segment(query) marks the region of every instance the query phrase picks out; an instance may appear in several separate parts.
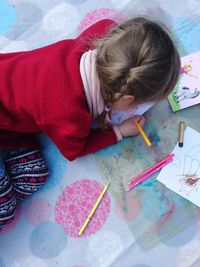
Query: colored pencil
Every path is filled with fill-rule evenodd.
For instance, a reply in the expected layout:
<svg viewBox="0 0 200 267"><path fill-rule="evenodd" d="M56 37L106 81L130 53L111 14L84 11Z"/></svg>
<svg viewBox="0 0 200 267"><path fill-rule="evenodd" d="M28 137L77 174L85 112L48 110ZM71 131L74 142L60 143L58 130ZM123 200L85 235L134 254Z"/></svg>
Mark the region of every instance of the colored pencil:
<svg viewBox="0 0 200 267"><path fill-rule="evenodd" d="M136 180L136 182L130 185L128 189L126 190L128 191L132 189L137 186L137 185L141 183L148 178L158 171L160 170L168 164L174 160L172 158L166 161L162 164L147 174L140 179Z"/></svg>
<svg viewBox="0 0 200 267"><path fill-rule="evenodd" d="M151 147L152 145L150 141L142 128L139 122L135 122L136 127L143 138L146 143L148 147Z"/></svg>
<svg viewBox="0 0 200 267"><path fill-rule="evenodd" d="M129 181L128 184L130 184L134 182L136 180L140 178L149 172L156 168L162 164L166 161L174 156L174 154L171 154L169 155L163 159L152 166L146 170L141 173L137 176Z"/></svg>
<svg viewBox="0 0 200 267"><path fill-rule="evenodd" d="M88 224L93 215L97 208L99 204L107 190L110 184L110 182L109 180L103 189L99 197L94 205L94 206L88 216L84 223L79 232L80 237L81 236Z"/></svg>
<svg viewBox="0 0 200 267"><path fill-rule="evenodd" d="M180 122L179 125L178 137L179 147L183 147L184 132L184 124L185 126L184 122Z"/></svg>

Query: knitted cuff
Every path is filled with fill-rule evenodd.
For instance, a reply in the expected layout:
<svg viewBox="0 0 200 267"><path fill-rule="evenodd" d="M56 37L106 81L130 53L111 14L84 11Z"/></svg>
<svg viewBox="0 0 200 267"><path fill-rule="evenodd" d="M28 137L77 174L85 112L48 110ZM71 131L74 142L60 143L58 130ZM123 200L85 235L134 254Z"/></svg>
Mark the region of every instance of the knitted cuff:
<svg viewBox="0 0 200 267"><path fill-rule="evenodd" d="M122 136L120 131L118 127L115 125L113 126L112 126L115 133L117 137L118 142L122 140L123 138L123 136Z"/></svg>

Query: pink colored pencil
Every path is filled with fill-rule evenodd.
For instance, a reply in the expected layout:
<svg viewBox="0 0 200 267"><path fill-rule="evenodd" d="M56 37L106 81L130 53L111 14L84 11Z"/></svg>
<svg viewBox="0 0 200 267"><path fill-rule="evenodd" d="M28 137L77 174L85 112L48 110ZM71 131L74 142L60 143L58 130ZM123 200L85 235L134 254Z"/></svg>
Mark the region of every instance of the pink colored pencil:
<svg viewBox="0 0 200 267"><path fill-rule="evenodd" d="M143 172L141 173L137 176L132 179L128 182L129 185L136 181L137 180L145 175L149 172L150 172L165 162L170 159L175 155L173 154L171 154L169 155L163 159L152 166Z"/></svg>
<svg viewBox="0 0 200 267"><path fill-rule="evenodd" d="M161 169L168 164L173 161L173 158L170 158L170 159L166 161L160 165L156 168L154 169L150 172L144 176L140 179L137 180L135 184L134 182L132 185L131 184L127 190L128 191L132 189L136 186L141 183L148 178Z"/></svg>

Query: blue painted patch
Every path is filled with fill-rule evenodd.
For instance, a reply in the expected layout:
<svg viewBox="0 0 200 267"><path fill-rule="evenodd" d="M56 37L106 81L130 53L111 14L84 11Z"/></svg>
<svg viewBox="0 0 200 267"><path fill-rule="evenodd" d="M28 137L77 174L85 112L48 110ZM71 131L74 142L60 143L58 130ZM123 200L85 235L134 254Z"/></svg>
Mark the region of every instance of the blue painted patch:
<svg viewBox="0 0 200 267"><path fill-rule="evenodd" d="M191 222L196 222L197 220L196 208L189 207L190 203L185 199L177 194L175 194L164 186L157 180L156 180L154 175L151 180L144 182L136 187L137 192L140 196L142 208L141 211L146 219L151 222L155 223L159 223L162 219L167 218L170 213L172 218L173 216L174 224L178 225L178 220L175 218L181 218L187 221L189 216ZM162 241L164 232L163 228L167 225L172 223L170 223L171 219L165 223L165 226L158 230L158 234L161 238ZM150 209L154 212L149 213ZM171 230L171 226L170 227Z"/></svg>
<svg viewBox="0 0 200 267"><path fill-rule="evenodd" d="M3 35L9 31L13 26L16 22L16 11L14 6L9 3L9 1L3 0L1 0L0 3L0 35Z"/></svg>
<svg viewBox="0 0 200 267"><path fill-rule="evenodd" d="M149 139L150 139L152 144L154 147L158 147L159 146L159 142L161 141L160 137L156 131L157 130L152 130L149 135Z"/></svg>
<svg viewBox="0 0 200 267"><path fill-rule="evenodd" d="M112 155L116 154L120 156L123 152L123 156L125 154L126 146L130 148L130 143L129 138L125 138L127 139L124 139L115 145L112 145L104 149L102 149L96 152L95 154L100 157L105 157L114 156Z"/></svg>
<svg viewBox="0 0 200 267"><path fill-rule="evenodd" d="M167 202L166 200L166 196L163 192L160 187L160 183L156 180L152 179L152 180L145 182L137 187L137 190L142 190L140 193L140 199L142 207L143 207L141 211L142 211L145 218L150 221L155 222L159 221L159 220L163 214L164 216L169 210L172 204L172 202L169 198ZM154 212L149 213L151 212L148 211L153 210ZM143 188L146 187L148 186L148 189L146 189ZM148 195L146 192L147 192L147 191L148 190Z"/></svg>
<svg viewBox="0 0 200 267"><path fill-rule="evenodd" d="M41 190L47 190L54 187L55 186L60 183L61 180L63 176L64 172L66 172L68 162L67 161L62 155L58 149L48 137L42 134L38 136L43 146L43 152L48 164L49 172L50 173L47 181L43 187L42 186Z"/></svg>
<svg viewBox="0 0 200 267"><path fill-rule="evenodd" d="M187 52L188 53L192 53L196 52L200 50L200 24L197 23L188 18L180 18L176 20L175 21L173 25L173 26L178 37L180 42L180 47L182 47L183 46Z"/></svg>
<svg viewBox="0 0 200 267"><path fill-rule="evenodd" d="M0 259L0 267L6 267L6 266L3 259L1 257Z"/></svg>
<svg viewBox="0 0 200 267"><path fill-rule="evenodd" d="M61 252L65 247L67 243L67 237L62 227L54 222L47 221L40 224L33 230L33 231L29 239L29 243L32 253L38 257L48 259L55 257L61 253Z"/></svg>

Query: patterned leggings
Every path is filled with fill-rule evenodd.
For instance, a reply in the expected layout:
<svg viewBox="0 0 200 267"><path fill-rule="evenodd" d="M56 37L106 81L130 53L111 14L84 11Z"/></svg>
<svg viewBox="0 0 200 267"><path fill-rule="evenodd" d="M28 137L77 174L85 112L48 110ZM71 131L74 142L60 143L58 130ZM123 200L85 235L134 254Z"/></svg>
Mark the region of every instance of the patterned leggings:
<svg viewBox="0 0 200 267"><path fill-rule="evenodd" d="M22 150L10 151L6 152L4 159L4 164L3 168L0 172L0 231L6 226L11 223L14 218L16 211L17 206L21 201L25 199L36 191L43 185L47 178L48 174L48 170L47 165L43 156L40 150L36 149L20 149Z"/></svg>

